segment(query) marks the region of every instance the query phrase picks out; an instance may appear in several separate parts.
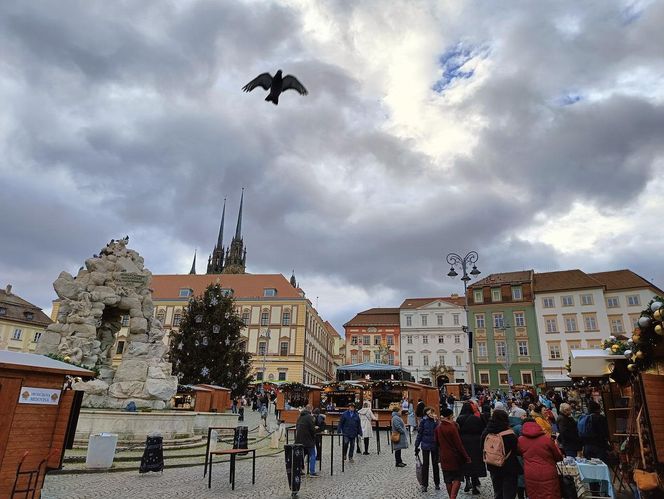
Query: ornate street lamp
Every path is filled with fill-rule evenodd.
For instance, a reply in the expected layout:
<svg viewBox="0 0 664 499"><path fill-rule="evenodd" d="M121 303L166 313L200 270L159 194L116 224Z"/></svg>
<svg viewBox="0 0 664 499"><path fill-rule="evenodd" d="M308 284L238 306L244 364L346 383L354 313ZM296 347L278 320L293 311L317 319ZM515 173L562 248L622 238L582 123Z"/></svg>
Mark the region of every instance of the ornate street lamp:
<svg viewBox="0 0 664 499"><path fill-rule="evenodd" d="M474 369L473 348L473 333L470 329L470 323L468 305L467 284L472 278L476 277L481 273L475 264L479 258L477 251L470 251L463 257L455 253L449 253L446 258L447 263L451 266L447 276L453 278L459 275L456 271L455 267L462 271L462 275L461 279L464 284L464 309L466 316L466 326L465 330L468 336L468 347L470 370L469 374L471 385L471 398L475 397ZM473 265L469 273L467 270L469 265Z"/></svg>

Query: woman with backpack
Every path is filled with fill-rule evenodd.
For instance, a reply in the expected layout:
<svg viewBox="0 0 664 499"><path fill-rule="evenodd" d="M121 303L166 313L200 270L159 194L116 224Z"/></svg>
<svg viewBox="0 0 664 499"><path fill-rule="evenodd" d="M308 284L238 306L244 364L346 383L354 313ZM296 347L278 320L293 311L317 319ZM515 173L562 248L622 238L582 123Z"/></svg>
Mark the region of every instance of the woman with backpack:
<svg viewBox="0 0 664 499"><path fill-rule="evenodd" d="M607 420L605 416L601 414L600 404L591 400L588 404L588 414L581 417L578 424L578 432L583 442L583 450L584 458L588 459L597 458L605 462L607 461L607 453L611 446L609 439L609 433Z"/></svg>
<svg viewBox="0 0 664 499"><path fill-rule="evenodd" d="M485 424L481 417L476 416L473 412L473 406L469 403L464 403L457 421L462 442L467 453L471 458L471 462L463 465L462 470L466 481L464 492L468 492L472 490L473 495L479 495L480 477L486 477L487 475L482 453L482 434L485 428Z"/></svg>
<svg viewBox="0 0 664 499"><path fill-rule="evenodd" d="M510 427L507 412L499 409L494 411L485 430L482 435L482 443L484 459L491 476L495 499L515 499L518 488L518 479L522 469L518 459L518 442L516 434Z"/></svg>
<svg viewBox="0 0 664 499"><path fill-rule="evenodd" d="M524 421L518 443L518 449L523 457L526 491L529 499L561 499L558 471L555 463L563 460L563 456L550 436L533 419L529 418Z"/></svg>

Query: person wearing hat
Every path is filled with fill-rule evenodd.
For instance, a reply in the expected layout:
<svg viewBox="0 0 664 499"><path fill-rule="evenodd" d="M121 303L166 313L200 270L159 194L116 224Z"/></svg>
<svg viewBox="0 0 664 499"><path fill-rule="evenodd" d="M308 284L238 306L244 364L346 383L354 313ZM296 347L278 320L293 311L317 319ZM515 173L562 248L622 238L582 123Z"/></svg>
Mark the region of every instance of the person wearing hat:
<svg viewBox="0 0 664 499"><path fill-rule="evenodd" d="M450 499L456 499L463 479L462 465L471 463L471 459L463 445L457 424L453 421L453 412L450 408L441 409L441 421L436 430L436 438L439 448L439 457L445 485Z"/></svg>
<svg viewBox="0 0 664 499"><path fill-rule="evenodd" d="M352 463L355 449L355 441L362 433L361 422L359 416L355 410L355 404L351 402L348 409L342 414L339 422L337 431L343 435L343 460L348 456L348 461Z"/></svg>

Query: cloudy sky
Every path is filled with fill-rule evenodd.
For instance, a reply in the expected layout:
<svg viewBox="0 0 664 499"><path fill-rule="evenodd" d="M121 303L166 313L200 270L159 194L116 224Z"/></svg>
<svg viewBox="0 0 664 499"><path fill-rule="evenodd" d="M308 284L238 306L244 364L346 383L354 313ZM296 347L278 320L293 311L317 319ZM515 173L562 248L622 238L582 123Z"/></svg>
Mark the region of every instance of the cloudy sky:
<svg viewBox="0 0 664 499"><path fill-rule="evenodd" d="M664 193L664 2L628 1L495 2L339 1L191 1L53 2L0 2L0 221L0 284L12 283L17 294L49 310L54 294L51 284L61 270L74 271L109 240L127 235L153 273L187 273L195 247L199 250L199 273L215 241L223 198L228 197L227 240L231 237L242 187L246 187L243 231L250 273L290 273L293 268L308 296L338 329L358 311L373 306L398 306L404 297L445 295L463 290L460 281L447 278L446 253L478 250L482 273L529 269L544 271L573 268L594 271L629 268L664 287ZM311 94L284 93L278 107L264 101L265 92L242 93L241 87L259 73L280 69L299 77Z"/></svg>

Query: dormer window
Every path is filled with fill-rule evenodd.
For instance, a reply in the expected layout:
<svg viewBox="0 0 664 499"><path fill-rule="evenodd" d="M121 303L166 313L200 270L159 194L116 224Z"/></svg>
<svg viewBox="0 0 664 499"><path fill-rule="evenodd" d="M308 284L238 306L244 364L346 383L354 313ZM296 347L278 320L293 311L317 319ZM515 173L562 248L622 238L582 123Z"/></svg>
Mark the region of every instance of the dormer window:
<svg viewBox="0 0 664 499"><path fill-rule="evenodd" d="M34 318L34 313L32 312L27 311L23 313L25 314L24 315L27 320L33 320Z"/></svg>
<svg viewBox="0 0 664 499"><path fill-rule="evenodd" d="M264 288L264 297L273 297L277 295L277 290L274 288Z"/></svg>
<svg viewBox="0 0 664 499"><path fill-rule="evenodd" d="M233 296L234 292L234 290L230 288L222 288L221 291L222 296L226 297Z"/></svg>
<svg viewBox="0 0 664 499"><path fill-rule="evenodd" d="M179 297L182 298L186 298L192 296L193 292L194 291L188 288L181 288L179 291Z"/></svg>

